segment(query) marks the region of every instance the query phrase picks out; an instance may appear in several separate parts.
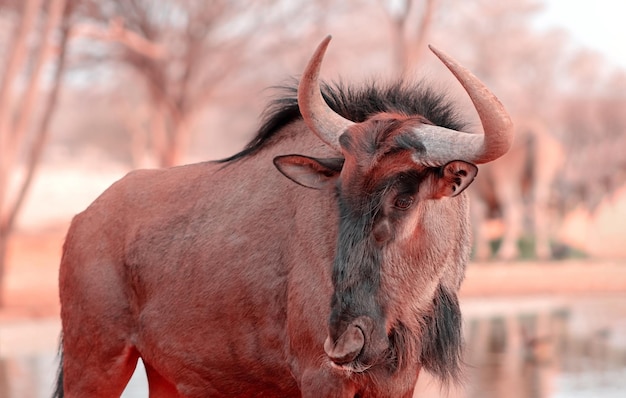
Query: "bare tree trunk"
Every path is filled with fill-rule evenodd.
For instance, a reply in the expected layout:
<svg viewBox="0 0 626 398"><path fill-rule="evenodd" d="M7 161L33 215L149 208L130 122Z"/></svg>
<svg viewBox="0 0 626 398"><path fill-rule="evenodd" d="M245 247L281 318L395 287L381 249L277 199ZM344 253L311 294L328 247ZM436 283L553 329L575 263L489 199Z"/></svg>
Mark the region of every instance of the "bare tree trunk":
<svg viewBox="0 0 626 398"><path fill-rule="evenodd" d="M152 132L153 141L152 144L154 154L159 166L161 166L166 163L166 154L168 146L167 129L167 107L162 100L158 98L154 98L154 94L152 100L153 101L152 116L150 123L150 128Z"/></svg>
<svg viewBox="0 0 626 398"><path fill-rule="evenodd" d="M152 166L153 162L149 155L148 128L145 124L145 120L141 120L137 114L139 112L124 112L121 117L130 136L131 142L131 164L133 169L138 169ZM130 104L125 104L124 108L130 107Z"/></svg>
<svg viewBox="0 0 626 398"><path fill-rule="evenodd" d="M424 0L423 7L418 7L417 2L412 0L407 0L401 3L402 8L395 15L387 9L386 11L390 26L393 52L392 56L397 76L406 76L410 74L412 70L419 62L423 53L431 26L436 6L436 0Z"/></svg>
<svg viewBox="0 0 626 398"><path fill-rule="evenodd" d="M151 132L153 139L153 152L157 155L158 167L171 167L180 164L182 160L190 139L190 134L188 122L190 114L182 114L164 93L151 90L151 99L153 106L153 116L150 124Z"/></svg>
<svg viewBox="0 0 626 398"><path fill-rule="evenodd" d="M170 132L170 144L166 151L165 162L160 166L169 167L181 164L184 158L185 153L189 146L191 136L191 133L188 119L190 115L185 115L184 117L178 118L174 118L174 122L172 124Z"/></svg>
<svg viewBox="0 0 626 398"><path fill-rule="evenodd" d="M417 24L411 24L407 25L405 47L404 60L402 70L402 75L407 76L420 61L427 43L428 36L432 22L435 9L436 0L426 0L421 15L421 21ZM410 14L415 14L415 7L412 7L413 10L409 10Z"/></svg>
<svg viewBox="0 0 626 398"><path fill-rule="evenodd" d="M390 25L392 40L392 61L396 76L397 75L402 75L404 68L404 64L406 57L406 47L404 41L404 26L405 18L396 18L390 17Z"/></svg>
<svg viewBox="0 0 626 398"><path fill-rule="evenodd" d="M13 39L13 43L7 60L7 64L0 89L0 307L3 303L3 288L9 233L9 226L6 219L8 215L4 210L9 193L9 182L12 155L9 150L11 140L13 112L13 88L15 80L23 66L28 51L27 46L27 37L32 30L41 4L41 0L28 0L24 3L21 19L16 27L16 32Z"/></svg>
<svg viewBox="0 0 626 398"><path fill-rule="evenodd" d="M19 185L16 197L12 203L5 202L7 210L2 209L0 220L0 300L4 298L4 277L6 265L8 240L14 227L17 216L22 206L29 188L31 185L47 139L50 121L57 102L60 85L66 57L66 46L69 35L69 26L62 29L59 43L55 44L52 40L54 33L62 22L64 13L67 9L65 0L50 0L47 21L43 32L34 70L23 102L21 111L12 140L9 149L16 152L20 143L24 143L27 130L35 112L36 93L42 93L39 86L40 76L44 65L50 61L56 50L57 60L56 70L52 80L52 85L48 96L44 101L42 115L38 126L35 126L34 136L27 153L25 163L26 175ZM1 196L6 199L8 192L4 189ZM14 166L9 163L8 168ZM4 302L0 301L0 307ZM8 148L3 146L3 150Z"/></svg>
<svg viewBox="0 0 626 398"><path fill-rule="evenodd" d="M9 235L7 230L0 229L0 308L4 307L4 277L6 266L6 262L8 255L8 247Z"/></svg>
<svg viewBox="0 0 626 398"><path fill-rule="evenodd" d="M9 181L8 181L10 165L9 143L11 142L11 133L13 114L13 89L16 78L23 67L26 56L28 52L27 43L27 37L32 30L41 4L41 0L28 0L24 2L21 20L16 26L16 31L13 38L12 46L7 59L7 64L0 89L0 220L2 217L4 205L7 194Z"/></svg>

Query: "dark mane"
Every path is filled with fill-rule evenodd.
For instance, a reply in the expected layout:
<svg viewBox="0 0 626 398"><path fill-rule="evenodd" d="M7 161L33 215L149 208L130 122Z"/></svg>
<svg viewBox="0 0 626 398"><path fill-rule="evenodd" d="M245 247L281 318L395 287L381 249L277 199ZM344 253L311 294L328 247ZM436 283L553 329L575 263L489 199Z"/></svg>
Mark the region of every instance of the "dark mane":
<svg viewBox="0 0 626 398"><path fill-rule="evenodd" d="M437 93L422 83L412 83L400 82L384 85L373 82L361 87L355 87L347 86L341 83L328 84L322 83L322 92L326 101L334 111L346 118L355 122L362 122L372 115L381 112L396 112L408 115L421 115L437 125L456 130L462 130L465 126L451 103L444 94ZM239 160L255 153L261 148L283 127L301 117L297 102L297 81L285 86L276 87L284 94L271 102L264 112L263 122L257 134L246 146L243 150L219 162L223 163Z"/></svg>

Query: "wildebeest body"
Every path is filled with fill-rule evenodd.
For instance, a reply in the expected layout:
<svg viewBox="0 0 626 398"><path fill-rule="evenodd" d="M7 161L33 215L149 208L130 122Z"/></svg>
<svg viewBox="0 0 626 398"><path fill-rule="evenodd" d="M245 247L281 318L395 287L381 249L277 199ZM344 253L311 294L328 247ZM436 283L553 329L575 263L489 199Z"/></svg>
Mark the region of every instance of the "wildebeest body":
<svg viewBox="0 0 626 398"><path fill-rule="evenodd" d="M307 99L303 93L321 91L309 84L329 39L319 47L298 88L298 102L292 94L277 102L258 135L245 150L229 159L161 170L135 171L118 181L72 222L65 245L60 274L63 329L63 361L57 396L117 397L125 386L139 357L145 362L151 397L290 396L317 397L410 397L422 366L446 381L459 377L460 313L456 296L469 254L468 204L464 191L476 174L476 164L492 161L508 149L508 122L503 110L481 84L468 90L485 127L485 139L463 134L450 105L426 89L403 85L355 90L324 88L326 100L337 114L319 108L321 99ZM341 127L337 137L325 130ZM452 65L453 73L467 73ZM485 111L493 103L497 111Z"/></svg>
<svg viewBox="0 0 626 398"><path fill-rule="evenodd" d="M70 275L62 274L61 288L90 295L74 302L96 306L106 304L107 308L77 311L71 306L63 306L64 317L106 315L116 318L110 325L112 330L102 330L107 322L97 321L95 330L76 329L86 345L118 335L128 350L140 352L145 364L159 369L186 370L180 377L190 379L189 384L205 378L196 388L198 396L215 396L220 391L247 395L246 391L261 392L263 385L278 386L286 392L298 390L286 364L290 349L287 335L291 326L303 332L319 329L320 336L295 333L304 340L316 339L322 348L325 328L318 324L329 304L319 297L330 297L330 269L335 241L328 241L334 226L329 198L315 191L296 186L281 175L271 163L273 156L284 152L284 146L293 146L292 138L258 156L230 165L206 163L164 170L136 171L115 184L74 221L65 246L64 267L77 270ZM286 318L288 313L300 315L295 325ZM299 284L318 287L319 291L298 288ZM310 342L293 341L292 345L310 347ZM304 132L296 139L315 141ZM87 283L92 287L88 291L77 287ZM73 338L71 330L65 330L65 339ZM233 377L233 369L238 369L242 378ZM303 130L303 122L289 128ZM225 376L216 378L224 368L229 370ZM309 263L302 263L299 258L316 259ZM89 321L80 319L79 324L90 325ZM289 270L290 265L304 270ZM260 241L264 251L257 252Z"/></svg>

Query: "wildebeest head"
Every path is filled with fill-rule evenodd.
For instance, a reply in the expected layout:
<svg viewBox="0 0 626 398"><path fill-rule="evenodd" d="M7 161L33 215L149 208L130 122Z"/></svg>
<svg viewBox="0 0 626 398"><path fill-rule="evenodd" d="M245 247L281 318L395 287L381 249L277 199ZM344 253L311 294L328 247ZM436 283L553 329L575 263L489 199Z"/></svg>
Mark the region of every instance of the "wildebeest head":
<svg viewBox="0 0 626 398"><path fill-rule="evenodd" d="M378 364L385 364L392 368L400 366L403 359L398 346L412 344L409 348L421 352L421 363L438 373L440 365L429 362L428 354L458 357L444 347L447 343L436 340L450 338L433 334L447 334L446 329L461 327L456 292L462 278L463 264L457 264L459 269L450 269L451 257L459 256L458 246L468 246L468 237L460 236L461 242L434 243L456 235L447 230L460 230L465 236L467 231L458 227L467 213L465 202L454 199L472 182L477 172L476 164L489 162L505 154L512 141L512 123L502 105L476 77L443 53L432 49L461 83L474 103L484 129L485 135L470 134L436 126L422 116L388 112L376 114L359 123L348 120L333 111L323 100L318 79L321 62L329 41L329 36L318 48L308 65L298 87L298 105L307 126L323 141L338 152L336 157L322 159L299 155L288 155L275 158L274 163L285 176L306 187L334 190L339 202L339 233L333 269L334 293L331 300L331 311L324 350L334 364L349 370L362 370ZM420 329L420 341L408 343L404 330ZM453 325L444 325L449 320L438 317L450 318ZM424 325L430 319L435 326ZM406 312L415 314L407 318Z"/></svg>

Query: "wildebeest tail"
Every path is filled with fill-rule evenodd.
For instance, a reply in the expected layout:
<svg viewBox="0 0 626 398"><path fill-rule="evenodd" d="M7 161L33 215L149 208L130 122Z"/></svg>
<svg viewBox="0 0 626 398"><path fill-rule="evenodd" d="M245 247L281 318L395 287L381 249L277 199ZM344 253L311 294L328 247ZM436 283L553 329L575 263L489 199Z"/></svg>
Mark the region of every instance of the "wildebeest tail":
<svg viewBox="0 0 626 398"><path fill-rule="evenodd" d="M57 372L57 377L52 398L64 398L63 383L63 341L62 336L59 345L58 353L59 361L59 366Z"/></svg>

